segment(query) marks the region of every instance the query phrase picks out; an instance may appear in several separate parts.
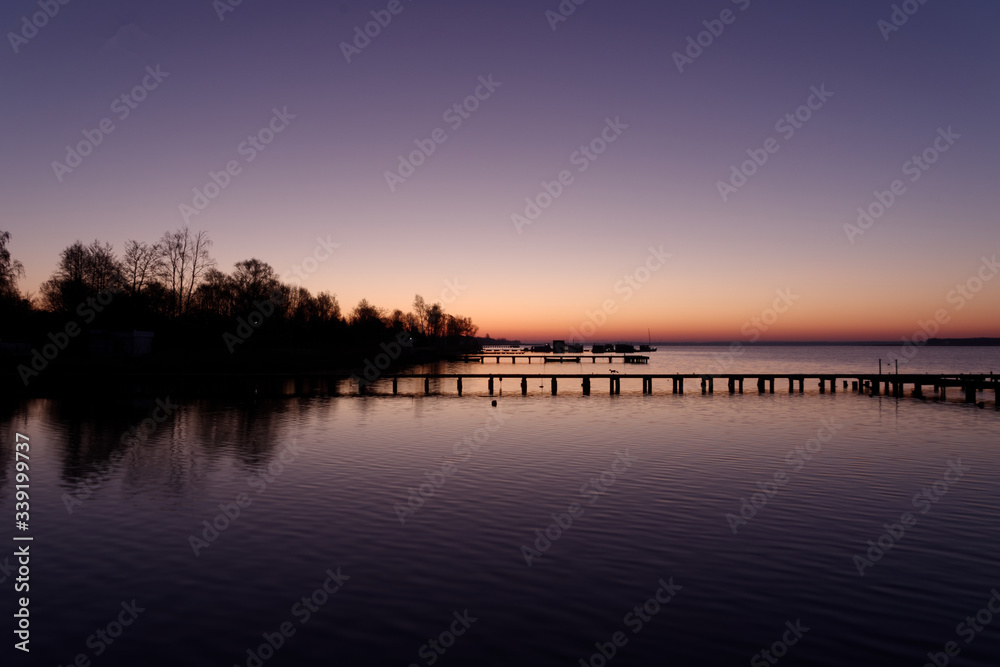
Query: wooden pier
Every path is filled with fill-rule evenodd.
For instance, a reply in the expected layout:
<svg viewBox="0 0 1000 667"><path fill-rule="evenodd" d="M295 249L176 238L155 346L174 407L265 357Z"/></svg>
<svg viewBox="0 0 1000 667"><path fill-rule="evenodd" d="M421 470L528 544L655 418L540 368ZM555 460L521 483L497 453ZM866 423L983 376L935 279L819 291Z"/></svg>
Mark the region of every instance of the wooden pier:
<svg viewBox="0 0 1000 667"><path fill-rule="evenodd" d="M804 393L807 382L817 387L820 394L837 392L839 382L843 391L870 396L889 396L899 398L909 395L915 398L926 398L925 389L934 397L945 401L949 389L957 389L965 403L976 403L978 392L994 391L994 408L1000 409L1000 376L981 374L972 375L958 374L863 374L849 373L827 374L737 374L715 375L680 374L620 374L613 371L609 373L575 374L524 374L502 373L498 374L470 373L392 375L379 379L392 382L392 394L398 394L398 380L422 381L424 395L431 394L430 380L446 381L455 380L458 395L463 393L463 380L487 380L487 390L492 397L499 383L506 379L518 383L522 395L528 395L529 380L543 383L549 382L551 394L557 395L560 381L567 384L578 380L583 395L590 395L594 381L607 381L610 395L620 395L622 382L641 382L642 394L653 395L655 383L669 381L671 394L685 394L685 381L705 395L714 394L716 381L730 394L743 394L746 380L756 380L757 394L775 394L777 385L782 388L787 384L787 393ZM362 380L358 387L359 393L365 393L368 383Z"/></svg>
<svg viewBox="0 0 1000 667"><path fill-rule="evenodd" d="M501 363L501 359L509 359L513 365L519 360L527 360L528 365L534 360L540 360L544 363L560 362L565 363L584 363L589 359L593 364L599 360L611 363L615 360L620 360L624 363L631 364L648 364L649 356L634 354L613 354L609 355L573 354L508 354L469 354L458 357L456 361L483 364L487 358L495 358L497 364Z"/></svg>

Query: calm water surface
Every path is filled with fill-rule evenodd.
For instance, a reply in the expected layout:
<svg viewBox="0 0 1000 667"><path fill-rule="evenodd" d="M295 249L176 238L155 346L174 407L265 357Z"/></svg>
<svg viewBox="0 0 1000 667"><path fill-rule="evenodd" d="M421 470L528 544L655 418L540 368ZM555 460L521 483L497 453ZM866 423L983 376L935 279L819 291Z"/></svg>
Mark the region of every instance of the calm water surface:
<svg viewBox="0 0 1000 667"><path fill-rule="evenodd" d="M961 652L949 664L985 667L1000 664L1000 616L980 614L977 632L959 624L987 607L993 589L1000 589L1000 462L997 458L1000 413L955 402L863 397L854 394L672 395L663 391L648 397L623 382L622 395L581 397L576 387L553 397L533 384L528 398L512 385L493 408L482 387L468 384L462 399L442 385L443 396L289 398L239 402L183 401L143 444L121 444L121 434L153 413L155 403L33 400L3 410L0 499L13 514L14 432L31 437L31 654L27 661L7 646L3 664L69 665L82 653L95 665L558 665L603 664L596 643L610 654L614 633L621 633L609 665L770 665L758 652L773 650L788 665L922 665L953 640ZM889 348L751 348L722 372L867 372ZM989 372L1000 367L997 348L926 348L908 363L907 371ZM702 371L721 348L667 348L655 354L649 372ZM118 636L100 639L132 600L142 611ZM284 624L287 634L276 651L258 648ZM12 594L7 594L3 615L11 624ZM223 529L206 533L205 520Z"/></svg>

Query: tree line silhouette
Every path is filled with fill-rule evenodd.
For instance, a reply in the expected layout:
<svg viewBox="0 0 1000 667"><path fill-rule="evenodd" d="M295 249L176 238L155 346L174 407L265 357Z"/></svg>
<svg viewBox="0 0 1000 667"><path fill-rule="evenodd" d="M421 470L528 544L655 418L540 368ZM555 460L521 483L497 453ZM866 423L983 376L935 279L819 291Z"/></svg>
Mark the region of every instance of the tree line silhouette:
<svg viewBox="0 0 1000 667"><path fill-rule="evenodd" d="M36 294L20 292L17 282L25 276L24 265L10 255L10 232L0 232L0 341L32 344L44 339L48 331L61 329L67 319L76 318L89 328L110 331L154 331L154 357L169 355L176 359L204 362L215 355L279 358L282 352L313 350L325 352L324 358L350 361L405 331L417 348L452 349L473 344L478 328L469 318L445 313L440 303L429 304L418 294L410 312L382 309L363 299L345 315L335 295L327 291L313 295L306 287L283 282L272 266L256 257L237 262L229 273L220 270L210 251L213 244L207 233L183 228L165 233L156 243L130 239L119 256L111 244L95 240L87 245L78 240L61 251L56 269ZM252 329L252 337L239 334L239 345L226 344L226 335L236 335L239 326ZM76 349L75 356L85 355L85 349Z"/></svg>

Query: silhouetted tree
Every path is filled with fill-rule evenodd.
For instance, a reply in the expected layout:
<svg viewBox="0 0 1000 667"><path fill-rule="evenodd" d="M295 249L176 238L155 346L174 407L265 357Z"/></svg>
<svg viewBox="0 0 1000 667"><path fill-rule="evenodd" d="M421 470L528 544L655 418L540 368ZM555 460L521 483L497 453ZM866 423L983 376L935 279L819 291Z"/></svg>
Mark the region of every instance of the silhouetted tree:
<svg viewBox="0 0 1000 667"><path fill-rule="evenodd" d="M17 285L18 279L25 276L24 265L19 261L12 258L7 246L11 236L8 231L0 231L0 299L7 301L19 300Z"/></svg>
<svg viewBox="0 0 1000 667"><path fill-rule="evenodd" d="M203 282L196 289L194 301L199 311L226 317L233 317L236 313L236 298L232 278L228 275L214 268L207 270L203 278Z"/></svg>
<svg viewBox="0 0 1000 667"><path fill-rule="evenodd" d="M42 296L45 307L51 311L62 312L71 310L87 298L106 290L122 289L125 283L121 265L110 244L103 244L96 240L87 247L79 241L64 249L60 255L60 260L51 278L42 285Z"/></svg>
<svg viewBox="0 0 1000 667"><path fill-rule="evenodd" d="M478 331L479 327L472 322L472 318L448 315L445 318L445 336L452 339L466 337L474 337Z"/></svg>
<svg viewBox="0 0 1000 667"><path fill-rule="evenodd" d="M317 295L316 299L319 316L321 321L326 322L338 322L341 318L341 309L335 295L325 291Z"/></svg>
<svg viewBox="0 0 1000 667"><path fill-rule="evenodd" d="M236 262L234 271L231 278L236 309L248 311L254 309L254 301L265 301L271 298L280 283L276 272L269 264L255 258Z"/></svg>
<svg viewBox="0 0 1000 667"><path fill-rule="evenodd" d="M383 324L383 315L381 310L368 302L367 299L362 299L355 308L352 313L350 319L350 323L355 326L366 326L374 324Z"/></svg>
<svg viewBox="0 0 1000 667"><path fill-rule="evenodd" d="M126 284L126 289L131 296L137 296L152 282L162 275L164 267L164 262L162 248L157 244L151 244L130 239L126 243L122 263L122 269Z"/></svg>
<svg viewBox="0 0 1000 667"><path fill-rule="evenodd" d="M417 294L414 299L413 308L414 317L416 325L415 331L426 336L428 335L427 314L428 308L424 299L421 295Z"/></svg>
<svg viewBox="0 0 1000 667"><path fill-rule="evenodd" d="M185 312L190 305L194 291L207 271L215 266L217 262L208 254L212 243L205 231L199 231L193 234L187 226L178 230L165 233L158 245L160 246L164 263L162 277L173 297L173 315L179 315Z"/></svg>

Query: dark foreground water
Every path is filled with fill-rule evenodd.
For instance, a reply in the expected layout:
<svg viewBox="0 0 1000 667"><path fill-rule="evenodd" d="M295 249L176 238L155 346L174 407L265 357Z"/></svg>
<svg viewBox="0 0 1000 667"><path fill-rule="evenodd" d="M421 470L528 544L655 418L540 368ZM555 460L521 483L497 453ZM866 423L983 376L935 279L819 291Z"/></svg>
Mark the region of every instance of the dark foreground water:
<svg viewBox="0 0 1000 667"><path fill-rule="evenodd" d="M896 665L944 664L994 667L1000 660L1000 462L997 457L1000 413L957 403L825 394L643 396L624 385L622 396L508 392L494 409L481 389L466 387L465 396L294 398L238 403L184 402L167 415L153 403L31 400L0 412L2 525L3 665L301 665L581 665ZM15 578L14 535L33 535L30 545L30 656L14 649ZM15 432L30 437L30 527L25 533L14 528ZM122 442L122 433L151 415L166 417L144 443ZM966 351L961 371L989 371L989 363Z"/></svg>

